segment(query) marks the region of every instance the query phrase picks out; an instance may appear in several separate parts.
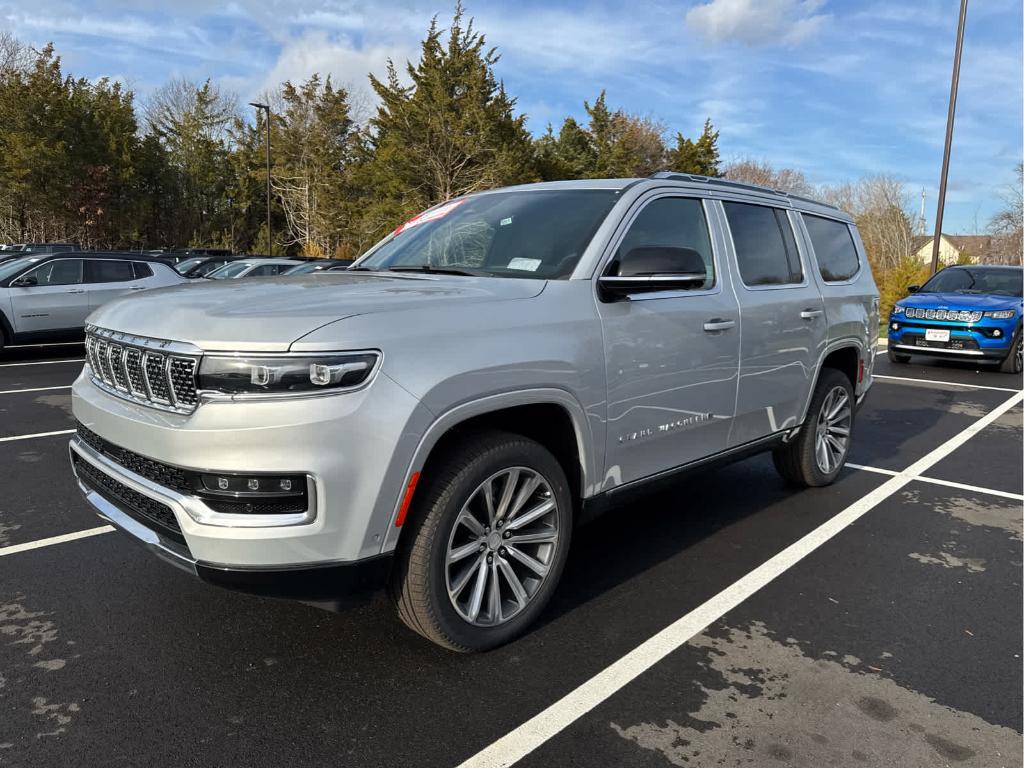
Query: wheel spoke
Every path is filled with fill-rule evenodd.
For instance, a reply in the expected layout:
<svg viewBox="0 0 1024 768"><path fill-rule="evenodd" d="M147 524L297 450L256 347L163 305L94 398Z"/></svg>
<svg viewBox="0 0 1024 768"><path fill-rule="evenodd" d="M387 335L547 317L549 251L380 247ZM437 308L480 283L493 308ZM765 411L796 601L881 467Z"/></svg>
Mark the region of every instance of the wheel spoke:
<svg viewBox="0 0 1024 768"><path fill-rule="evenodd" d="M477 541L473 541L448 552L447 563L450 565L466 558L476 553L479 553L481 549L481 543Z"/></svg>
<svg viewBox="0 0 1024 768"><path fill-rule="evenodd" d="M849 428L835 424L830 424L827 430L828 434L846 436L850 434Z"/></svg>
<svg viewBox="0 0 1024 768"><path fill-rule="evenodd" d="M830 465L828 451L824 438L819 436L816 440L816 450L819 467L827 474L830 470Z"/></svg>
<svg viewBox="0 0 1024 768"><path fill-rule="evenodd" d="M472 514L469 510L467 505L458 518L457 523L463 525L470 530L473 535L478 538L482 538L485 534L484 527Z"/></svg>
<svg viewBox="0 0 1024 768"><path fill-rule="evenodd" d="M550 512L555 509L555 503L553 499L547 499L539 505L517 517L507 525L507 529L512 530L517 530L539 519Z"/></svg>
<svg viewBox="0 0 1024 768"><path fill-rule="evenodd" d="M539 530L541 531L514 534L505 540L506 544L534 544L553 543L558 537L557 531L549 529Z"/></svg>
<svg viewBox="0 0 1024 768"><path fill-rule="evenodd" d="M480 490L484 497L485 506L488 518L488 524L493 526L495 519L495 508L493 494L493 479L485 482Z"/></svg>
<svg viewBox="0 0 1024 768"><path fill-rule="evenodd" d="M509 506L512 500L514 491L518 483L520 472L519 468L513 468L508 471L508 477L505 483L497 509L496 516L499 519L504 519L509 511Z"/></svg>
<svg viewBox="0 0 1024 768"><path fill-rule="evenodd" d="M506 552L538 575L543 577L547 572L547 566L536 559L523 552L514 546L506 546Z"/></svg>
<svg viewBox="0 0 1024 768"><path fill-rule="evenodd" d="M530 475L522 484L506 516L506 520L512 520L522 509L541 483L541 478L536 475Z"/></svg>
<svg viewBox="0 0 1024 768"><path fill-rule="evenodd" d="M829 421L833 421L842 409L847 405L848 398L844 390L834 398L835 402L831 403L831 406L827 413L827 418Z"/></svg>
<svg viewBox="0 0 1024 768"><path fill-rule="evenodd" d="M845 451L845 447L844 444L834 437L830 435L826 435L826 441L832 450L833 464L838 464L839 459L840 459Z"/></svg>
<svg viewBox="0 0 1024 768"><path fill-rule="evenodd" d="M503 558L499 558L498 563L500 569L510 587L517 602L520 608L524 607L528 599L526 591L511 565Z"/></svg>
<svg viewBox="0 0 1024 768"><path fill-rule="evenodd" d="M477 571L480 563L485 561L485 556L482 552L476 561L463 572L459 576L457 580L451 585L450 592L453 600L460 595Z"/></svg>
<svg viewBox="0 0 1024 768"><path fill-rule="evenodd" d="M471 621L476 621L482 606L489 569L486 559L482 558L476 570L476 576L469 604L467 608L467 613Z"/></svg>
<svg viewBox="0 0 1024 768"><path fill-rule="evenodd" d="M498 575L498 563L492 562L489 567L489 586L488 609L489 617L491 622L497 624L503 621L501 602L500 585Z"/></svg>

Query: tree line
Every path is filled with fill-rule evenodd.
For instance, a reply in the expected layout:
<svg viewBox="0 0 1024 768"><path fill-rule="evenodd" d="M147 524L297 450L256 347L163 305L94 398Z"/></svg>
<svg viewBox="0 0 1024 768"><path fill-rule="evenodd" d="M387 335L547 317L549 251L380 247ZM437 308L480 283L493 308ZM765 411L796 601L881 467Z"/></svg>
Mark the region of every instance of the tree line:
<svg viewBox="0 0 1024 768"><path fill-rule="evenodd" d="M236 97L211 82L169 81L139 105L132 91L107 78L92 81L65 73L52 44L37 51L0 32L0 242L73 240L87 247L139 249L192 246L225 246L237 252L355 256L408 217L437 202L480 189L542 180L646 176L660 169L731 178L830 201L855 215L876 275L907 268L915 226L903 185L893 176L874 176L838 186L814 188L799 169L777 168L756 158L722 162L716 128L708 118L699 135L689 137L651 116L634 114L608 104L605 92L583 103L584 120L567 117L535 138L495 70L499 55L457 5L450 25L444 30L433 20L421 44L418 61L406 63L403 73L391 62L382 78L370 75L368 84L377 98L372 109L349 90L316 73L299 84L286 81L263 98L271 107L273 244L266 234L265 116L246 119ZM993 220L1008 260L1019 260L1020 216L1009 211Z"/></svg>

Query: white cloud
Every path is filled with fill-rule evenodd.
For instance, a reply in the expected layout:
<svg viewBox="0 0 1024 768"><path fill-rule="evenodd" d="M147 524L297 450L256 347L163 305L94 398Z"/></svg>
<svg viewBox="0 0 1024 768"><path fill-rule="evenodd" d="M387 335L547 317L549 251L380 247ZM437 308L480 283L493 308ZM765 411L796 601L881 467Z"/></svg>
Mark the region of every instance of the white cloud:
<svg viewBox="0 0 1024 768"><path fill-rule="evenodd" d="M688 10L685 18L687 27L712 42L737 41L752 45L782 44L791 45L803 42L816 34L828 18L828 14L816 13L821 4L821 0L711 0Z"/></svg>

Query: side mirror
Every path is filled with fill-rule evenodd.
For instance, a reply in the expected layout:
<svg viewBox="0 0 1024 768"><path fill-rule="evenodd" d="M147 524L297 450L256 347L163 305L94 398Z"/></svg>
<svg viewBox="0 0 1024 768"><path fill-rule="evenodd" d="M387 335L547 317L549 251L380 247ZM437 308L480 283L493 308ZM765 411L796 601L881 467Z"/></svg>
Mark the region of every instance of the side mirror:
<svg viewBox="0 0 1024 768"><path fill-rule="evenodd" d="M667 246L647 246L633 249L613 265L613 272L598 278L602 293L610 300L622 299L632 293L671 290L690 290L701 287L707 280L707 271L703 260L698 252L692 249Z"/></svg>
<svg viewBox="0 0 1024 768"><path fill-rule="evenodd" d="M11 287L29 287L38 285L38 281L36 277L32 275L25 275L11 282Z"/></svg>
<svg viewBox="0 0 1024 768"><path fill-rule="evenodd" d="M907 287L908 294L909 293L915 293L919 291L921 286L919 285L911 285Z"/></svg>

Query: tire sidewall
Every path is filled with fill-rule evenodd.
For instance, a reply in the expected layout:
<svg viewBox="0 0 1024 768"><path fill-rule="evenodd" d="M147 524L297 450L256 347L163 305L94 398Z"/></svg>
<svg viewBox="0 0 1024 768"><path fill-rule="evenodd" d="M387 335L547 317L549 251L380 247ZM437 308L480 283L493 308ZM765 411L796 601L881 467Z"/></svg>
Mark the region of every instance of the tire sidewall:
<svg viewBox="0 0 1024 768"><path fill-rule="evenodd" d="M1022 342L1022 329L1019 325L1014 334L1007 357L1003 360L1000 366L1000 370L1005 373L1018 374L1022 372L1016 368L1016 362L1018 351Z"/></svg>
<svg viewBox="0 0 1024 768"><path fill-rule="evenodd" d="M459 645L479 650L495 647L511 640L533 623L545 607L558 583L565 563L571 537L572 519L572 497L563 471L555 458L539 444L524 438L509 436L508 440L485 450L479 458L457 474L452 483L442 490L429 513L437 516L428 545L428 589L432 606L443 633ZM528 605L512 619L497 627L479 627L469 624L460 616L452 605L447 592L445 565L448 543L457 518L468 498L485 480L501 470L518 466L526 467L540 473L548 484L557 503L559 534L547 577Z"/></svg>

